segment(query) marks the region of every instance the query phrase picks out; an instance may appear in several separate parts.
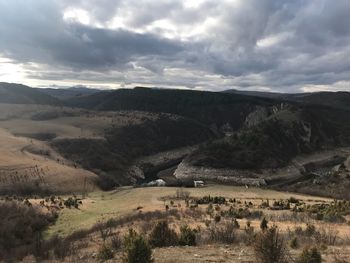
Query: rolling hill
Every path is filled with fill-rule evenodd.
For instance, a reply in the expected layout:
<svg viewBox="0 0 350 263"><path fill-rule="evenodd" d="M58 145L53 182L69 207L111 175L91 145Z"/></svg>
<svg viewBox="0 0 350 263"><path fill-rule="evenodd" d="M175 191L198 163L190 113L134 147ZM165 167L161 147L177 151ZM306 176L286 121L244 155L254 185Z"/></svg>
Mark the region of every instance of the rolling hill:
<svg viewBox="0 0 350 263"><path fill-rule="evenodd" d="M270 182L281 182L286 178L268 179L269 175L264 172L259 174L260 170L283 169L291 164L296 157L350 146L350 117L348 109L349 93L278 94L233 92L235 94L181 90L168 90L145 88L123 89L112 91L81 91L39 90L16 84L0 83L0 100L3 110L0 115L0 128L14 136L27 138L48 148L67 163L73 163L99 177L94 181L105 190L115 186L138 183L157 178L160 174L170 177L176 174L178 164L184 161L188 164L199 169L198 176L204 171L212 171L213 175L219 171L209 169L235 169L240 171L239 177L252 172L254 176ZM57 98L44 93L53 93ZM35 149L36 154L41 152Z"/></svg>
<svg viewBox="0 0 350 263"><path fill-rule="evenodd" d="M41 88L37 90L41 92L56 98L63 101L66 100L77 97L86 96L94 94L100 92L101 90L89 88L82 86L75 86L77 87L65 88Z"/></svg>
<svg viewBox="0 0 350 263"><path fill-rule="evenodd" d="M320 106L308 106L298 107L288 104L283 107L272 109L261 109L256 110L264 113L253 112L247 117L246 122L243 128L233 136L224 138L210 143L203 147L191 156L191 161L194 165L221 168L227 167L239 169L251 169L274 168L285 166L294 157L300 154L307 154L312 152L346 146L350 146L350 116L347 111ZM251 116L258 116L259 118L252 121Z"/></svg>
<svg viewBox="0 0 350 263"><path fill-rule="evenodd" d="M271 92L255 91L250 91L242 90L231 89L222 91L224 93L231 94L235 94L251 96L267 98L273 98L280 99L286 96L288 96L288 94L275 92Z"/></svg>
<svg viewBox="0 0 350 263"><path fill-rule="evenodd" d="M294 94L289 94L288 99L304 103L316 105L325 105L333 108L337 108L346 110L350 110L350 92L316 92L316 93Z"/></svg>
<svg viewBox="0 0 350 263"><path fill-rule="evenodd" d="M52 105L61 105L62 103L58 99L34 89L24 85L18 84L0 82L0 103L27 104Z"/></svg>
<svg viewBox="0 0 350 263"><path fill-rule="evenodd" d="M251 96L266 98L273 98L278 100L282 100L294 102L298 102L304 104L318 105L322 105L341 109L350 110L350 92L325 92L303 93L294 93L296 94L288 93L261 92L257 91L245 91L230 89L232 90L226 90L222 92L229 94L235 94Z"/></svg>
<svg viewBox="0 0 350 263"><path fill-rule="evenodd" d="M258 106L271 106L276 102L272 99L255 97L240 95L229 95L221 93L184 90L167 90L144 88L139 88L130 89L122 89L110 92L102 92L92 95L68 100L66 105L90 109L114 111L121 110L136 110L141 111L170 113L194 119L204 124L220 127L228 123L234 130L239 129L244 121L246 115L252 111Z"/></svg>

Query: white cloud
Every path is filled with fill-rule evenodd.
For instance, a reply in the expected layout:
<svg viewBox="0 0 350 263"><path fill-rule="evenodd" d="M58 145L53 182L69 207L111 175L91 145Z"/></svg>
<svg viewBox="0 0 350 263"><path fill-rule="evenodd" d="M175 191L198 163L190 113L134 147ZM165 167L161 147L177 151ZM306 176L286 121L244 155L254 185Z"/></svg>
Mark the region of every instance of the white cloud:
<svg viewBox="0 0 350 263"><path fill-rule="evenodd" d="M282 34L272 35L268 36L258 40L256 44L258 47L263 48L270 48L274 46L279 44L288 38L291 35L288 33L280 33Z"/></svg>
<svg viewBox="0 0 350 263"><path fill-rule="evenodd" d="M340 81L329 85L306 85L301 88L302 91L305 92L310 92L327 91L334 91L332 92L339 91L346 91L350 92L350 81Z"/></svg>
<svg viewBox="0 0 350 263"><path fill-rule="evenodd" d="M91 23L91 19L89 14L86 10L75 8L70 8L66 10L65 10L63 15L63 19L68 22L79 23L83 24L84 25L90 25Z"/></svg>
<svg viewBox="0 0 350 263"><path fill-rule="evenodd" d="M9 82L16 83L25 81L25 71L21 65L13 62L13 61L5 57L3 57L0 53L0 82Z"/></svg>

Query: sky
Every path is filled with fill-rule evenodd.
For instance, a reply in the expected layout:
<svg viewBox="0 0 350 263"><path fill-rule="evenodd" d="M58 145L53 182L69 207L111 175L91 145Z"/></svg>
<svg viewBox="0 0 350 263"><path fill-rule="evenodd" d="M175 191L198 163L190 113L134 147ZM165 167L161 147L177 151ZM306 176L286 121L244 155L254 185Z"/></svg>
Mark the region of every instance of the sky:
<svg viewBox="0 0 350 263"><path fill-rule="evenodd" d="M37 87L54 87L82 85L99 88L115 88L141 86L219 91L229 89L251 90L281 92L297 92L350 90L350 0L175 0L0 0L0 81L20 83Z"/></svg>

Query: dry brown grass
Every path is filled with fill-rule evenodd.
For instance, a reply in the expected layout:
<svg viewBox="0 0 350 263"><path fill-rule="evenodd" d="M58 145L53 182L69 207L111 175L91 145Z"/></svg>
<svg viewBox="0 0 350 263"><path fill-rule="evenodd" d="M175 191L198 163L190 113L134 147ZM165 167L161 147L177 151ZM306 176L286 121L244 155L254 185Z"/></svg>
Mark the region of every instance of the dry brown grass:
<svg viewBox="0 0 350 263"><path fill-rule="evenodd" d="M120 127L132 124L137 124L158 118L158 114L130 111L108 112L98 112L72 108L37 105L26 105L4 104L0 103L0 193L19 193L28 194L32 192L41 193L80 193L84 190L91 191L95 189L97 177L95 173L82 169L50 148L47 142L38 140L42 136L48 135L58 138L102 138L106 128L115 127ZM36 118L46 115L52 118Z"/></svg>

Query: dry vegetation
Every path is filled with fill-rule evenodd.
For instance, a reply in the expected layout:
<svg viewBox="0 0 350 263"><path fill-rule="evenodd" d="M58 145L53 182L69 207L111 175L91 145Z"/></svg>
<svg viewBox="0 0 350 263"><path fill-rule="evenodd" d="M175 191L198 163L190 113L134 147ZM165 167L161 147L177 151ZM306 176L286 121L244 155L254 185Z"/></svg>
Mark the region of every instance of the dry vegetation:
<svg viewBox="0 0 350 263"><path fill-rule="evenodd" d="M0 139L1 143L0 154L0 193L5 194L47 194L51 192L82 192L84 183L91 190L93 186L96 175L92 173L75 166L75 165L61 157L56 153L46 147L40 142L25 138L16 137L4 130L0 128Z"/></svg>
<svg viewBox="0 0 350 263"><path fill-rule="evenodd" d="M208 127L192 120L175 115L163 113L152 113L136 111L126 111L108 112L85 110L76 108L34 105L0 104L0 194L13 193L21 194L78 193L85 191L93 191L97 188L108 190L112 189L116 186L133 184L143 176L129 169L137 159L144 156L197 144L210 138L213 134Z"/></svg>
<svg viewBox="0 0 350 263"><path fill-rule="evenodd" d="M71 139L102 140L106 129L140 124L148 120L155 120L160 116L151 113L122 111L116 112L99 112L63 107L36 105L6 104L0 104L0 194L26 194L73 193L80 193L84 191L93 191L99 188L96 184L98 177L95 172L89 171L77 163L64 157L51 147L51 141Z"/></svg>
<svg viewBox="0 0 350 263"><path fill-rule="evenodd" d="M0 104L0 195L0 260L32 262L36 261L51 262L99 262L103 261L130 262L270 262L319 262L320 257L326 262L350 262L350 201L339 200L253 188L217 185L188 189L164 187L141 188L121 187L114 191L102 192L96 186L97 174L84 169L77 163L68 160L49 146L48 141L63 139L102 139L105 129L138 124L158 118L157 114L138 112L128 112L108 113L49 106ZM64 195L68 193L77 195Z"/></svg>
<svg viewBox="0 0 350 263"><path fill-rule="evenodd" d="M29 250L31 255L24 257L24 261L29 262L35 259L50 262L75 261L94 262L112 259L116 262L152 262L150 261L132 261L143 254L157 262L291 262L296 259L303 263L302 259L319 255L327 262L348 262L350 250L349 206L347 202L251 188L220 186L213 185L203 188L182 189L170 188L121 188L118 192L92 193L79 204L79 199L64 197L53 197L45 199L16 200L24 206L29 202L40 211L54 211L59 215L56 221L45 224L40 251ZM339 214L344 220L328 220L317 215L326 211ZM72 201L72 207L65 206ZM4 203L14 201L7 199Z"/></svg>

